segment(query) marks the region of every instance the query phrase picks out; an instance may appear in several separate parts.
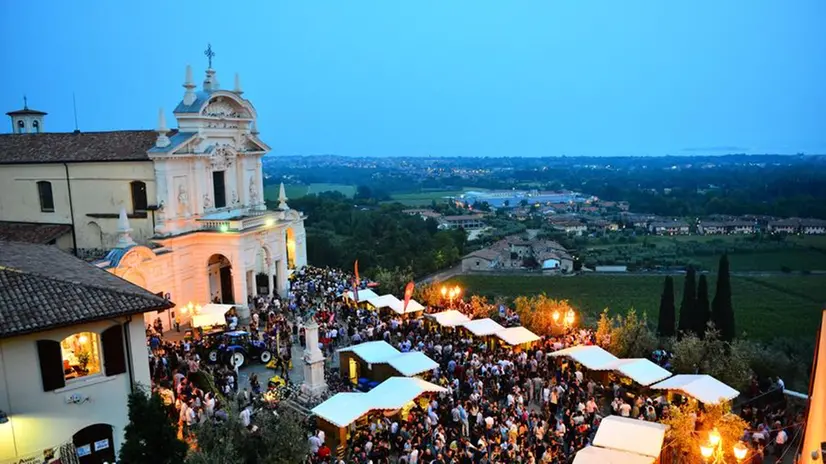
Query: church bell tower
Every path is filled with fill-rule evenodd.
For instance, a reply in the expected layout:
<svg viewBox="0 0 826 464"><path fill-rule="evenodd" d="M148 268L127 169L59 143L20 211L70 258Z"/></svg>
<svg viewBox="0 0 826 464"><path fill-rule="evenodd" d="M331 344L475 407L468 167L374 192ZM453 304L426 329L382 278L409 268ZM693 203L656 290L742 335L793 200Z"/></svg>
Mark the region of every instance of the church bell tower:
<svg viewBox="0 0 826 464"><path fill-rule="evenodd" d="M48 114L45 112L35 110L28 108L27 99L24 95L24 105L23 109L5 113L11 118L12 126L12 132L17 134L34 133L39 133L43 131L43 127L44 117Z"/></svg>

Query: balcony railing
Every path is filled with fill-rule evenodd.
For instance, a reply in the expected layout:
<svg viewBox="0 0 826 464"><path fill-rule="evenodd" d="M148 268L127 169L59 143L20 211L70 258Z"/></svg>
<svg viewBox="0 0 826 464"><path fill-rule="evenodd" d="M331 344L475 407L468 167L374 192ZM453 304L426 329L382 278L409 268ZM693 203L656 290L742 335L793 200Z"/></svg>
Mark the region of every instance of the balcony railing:
<svg viewBox="0 0 826 464"><path fill-rule="evenodd" d="M206 218L198 220L201 230L211 230L223 232L239 232L265 226L271 226L276 224L279 219L279 213L270 211L254 211L245 212L243 217L228 219L212 219Z"/></svg>

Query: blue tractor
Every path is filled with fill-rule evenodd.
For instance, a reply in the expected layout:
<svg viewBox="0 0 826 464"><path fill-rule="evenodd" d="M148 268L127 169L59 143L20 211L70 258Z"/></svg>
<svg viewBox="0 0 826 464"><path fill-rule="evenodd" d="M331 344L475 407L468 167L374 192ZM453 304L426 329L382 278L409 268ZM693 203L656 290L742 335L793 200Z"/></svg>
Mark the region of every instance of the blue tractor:
<svg viewBox="0 0 826 464"><path fill-rule="evenodd" d="M272 360L273 355L264 342L256 340L251 340L249 332L238 330L234 331L210 334L215 338L214 342L208 352L208 358L211 363L221 362L225 363L232 367L241 367L245 365L249 359L256 359L265 364Z"/></svg>

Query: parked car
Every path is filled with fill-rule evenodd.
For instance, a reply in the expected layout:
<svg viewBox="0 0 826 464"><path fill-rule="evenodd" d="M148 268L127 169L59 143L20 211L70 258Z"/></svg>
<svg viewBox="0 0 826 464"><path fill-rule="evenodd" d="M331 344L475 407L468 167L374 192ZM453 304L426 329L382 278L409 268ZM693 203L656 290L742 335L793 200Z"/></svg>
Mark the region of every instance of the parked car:
<svg viewBox="0 0 826 464"><path fill-rule="evenodd" d="M265 364L271 361L274 356L263 341L251 340L249 332L240 330L225 332L213 332L205 335L208 341L209 348L207 354L207 358L211 363L223 362L231 366L241 367L247 363L249 359L256 359Z"/></svg>

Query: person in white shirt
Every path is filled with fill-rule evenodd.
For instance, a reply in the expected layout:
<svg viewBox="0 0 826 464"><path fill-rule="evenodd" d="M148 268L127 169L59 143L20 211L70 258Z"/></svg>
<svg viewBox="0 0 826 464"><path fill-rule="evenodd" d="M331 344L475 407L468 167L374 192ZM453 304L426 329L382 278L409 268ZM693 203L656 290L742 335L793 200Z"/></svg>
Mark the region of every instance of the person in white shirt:
<svg viewBox="0 0 826 464"><path fill-rule="evenodd" d="M319 449L322 445L322 441L320 440L318 436L313 435L309 437L308 441L311 453L314 454L318 453Z"/></svg>
<svg viewBox="0 0 826 464"><path fill-rule="evenodd" d="M632 408L630 404L624 401L623 400L621 404L619 407L619 411L621 416L624 417L630 417L630 413Z"/></svg>
<svg viewBox="0 0 826 464"><path fill-rule="evenodd" d="M242 423L245 428L249 428L249 427L251 423L251 407L247 407L243 409L239 415L240 418Z"/></svg>

